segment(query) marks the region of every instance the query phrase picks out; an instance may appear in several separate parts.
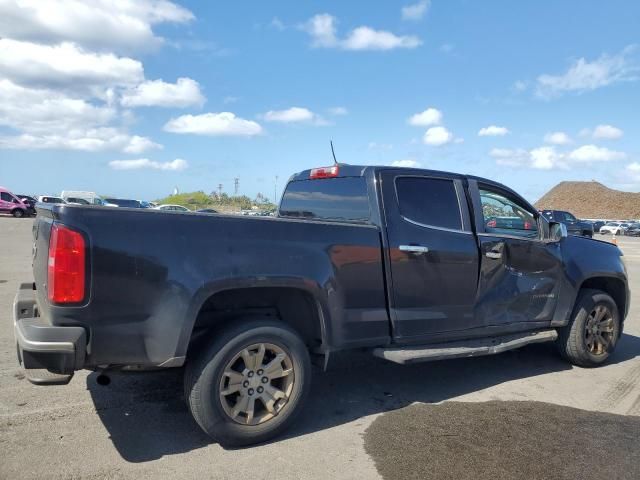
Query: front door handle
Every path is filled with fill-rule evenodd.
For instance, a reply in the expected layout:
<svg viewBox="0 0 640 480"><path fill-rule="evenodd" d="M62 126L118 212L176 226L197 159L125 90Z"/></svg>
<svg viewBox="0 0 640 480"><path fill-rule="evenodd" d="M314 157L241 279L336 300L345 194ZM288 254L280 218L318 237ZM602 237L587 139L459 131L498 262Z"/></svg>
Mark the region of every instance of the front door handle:
<svg viewBox="0 0 640 480"><path fill-rule="evenodd" d="M416 245L399 245L399 250L402 251L410 253L421 254L427 253L429 251L428 247L424 246Z"/></svg>
<svg viewBox="0 0 640 480"><path fill-rule="evenodd" d="M485 256L492 259L499 259L502 257L502 253L500 252L493 251L489 251L485 253Z"/></svg>

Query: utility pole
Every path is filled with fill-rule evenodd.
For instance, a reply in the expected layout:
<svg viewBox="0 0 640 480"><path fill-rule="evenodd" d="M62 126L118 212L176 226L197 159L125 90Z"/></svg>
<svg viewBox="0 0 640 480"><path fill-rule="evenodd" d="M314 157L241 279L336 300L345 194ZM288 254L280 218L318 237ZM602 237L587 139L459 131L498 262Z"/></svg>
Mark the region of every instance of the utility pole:
<svg viewBox="0 0 640 480"><path fill-rule="evenodd" d="M219 193L218 194L220 198L222 195L223 185L221 182L218 186L218 191Z"/></svg>
<svg viewBox="0 0 640 480"><path fill-rule="evenodd" d="M237 177L235 178L234 179L234 196L236 196L238 195L239 185L239 178Z"/></svg>
<svg viewBox="0 0 640 480"><path fill-rule="evenodd" d="M276 174L275 178L274 189L274 204L277 204L277 189L278 177Z"/></svg>

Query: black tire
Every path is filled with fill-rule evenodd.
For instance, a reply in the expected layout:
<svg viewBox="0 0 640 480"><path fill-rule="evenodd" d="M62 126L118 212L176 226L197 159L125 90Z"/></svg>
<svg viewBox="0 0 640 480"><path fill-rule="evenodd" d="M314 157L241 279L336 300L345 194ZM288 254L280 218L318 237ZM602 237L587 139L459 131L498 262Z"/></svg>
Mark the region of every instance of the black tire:
<svg viewBox="0 0 640 480"><path fill-rule="evenodd" d="M25 216L25 215L24 211L18 208L16 209L15 209L10 213L12 214L14 218L21 218Z"/></svg>
<svg viewBox="0 0 640 480"><path fill-rule="evenodd" d="M239 447L264 442L280 434L292 424L299 413L309 390L311 378L311 365L308 349L298 334L292 329L283 323L269 319L252 319L237 323L216 334L212 342L204 345L194 358L187 362L184 377L185 399L194 418L200 427L213 439L225 447ZM247 347L258 343L266 343L276 345L288 354L292 363L294 379L290 396L283 409L272 418L257 425L244 425L237 422L226 413L220 397L220 385L225 369L237 354Z"/></svg>
<svg viewBox="0 0 640 480"><path fill-rule="evenodd" d="M605 363L614 350L622 330L621 320L617 306L611 296L600 290L586 289L580 291L568 325L558 329L558 338L556 342L561 355L573 365L590 368L599 366ZM590 351L587 342L587 329L589 317L598 306L604 306L610 311L612 320L612 331L609 338L610 342L607 348L601 353L596 354Z"/></svg>

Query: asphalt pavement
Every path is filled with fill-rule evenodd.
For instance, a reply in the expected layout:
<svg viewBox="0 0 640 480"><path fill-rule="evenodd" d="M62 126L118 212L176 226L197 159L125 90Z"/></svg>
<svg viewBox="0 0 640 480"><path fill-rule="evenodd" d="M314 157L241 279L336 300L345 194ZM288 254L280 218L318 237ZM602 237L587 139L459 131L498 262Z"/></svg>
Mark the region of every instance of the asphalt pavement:
<svg viewBox="0 0 640 480"><path fill-rule="evenodd" d="M114 375L110 387L98 386L95 373L78 372L68 386L39 387L29 384L17 364L10 305L20 282L31 280L31 220L0 217L0 464L0 478L134 478L335 479L472 478L639 478L640 398L640 311L634 303L617 351L608 365L597 369L574 368L557 357L552 345L540 344L496 356L400 366L357 352L333 357L328 373L315 372L309 402L298 424L283 437L262 446L228 451L208 439L192 420L183 402L180 370L140 374L124 373ZM633 292L640 287L640 239L620 238L619 243L625 253Z"/></svg>

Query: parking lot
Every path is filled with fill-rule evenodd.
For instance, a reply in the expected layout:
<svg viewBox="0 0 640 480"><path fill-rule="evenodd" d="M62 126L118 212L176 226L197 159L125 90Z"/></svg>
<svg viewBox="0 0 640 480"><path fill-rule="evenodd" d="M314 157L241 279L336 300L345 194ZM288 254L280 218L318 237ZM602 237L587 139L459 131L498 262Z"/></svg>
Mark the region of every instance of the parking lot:
<svg viewBox="0 0 640 480"><path fill-rule="evenodd" d="M140 374L122 373L113 376L110 387L98 386L95 372L78 372L68 386L37 387L28 383L16 362L10 303L20 282L31 280L31 220L2 217L0 221L0 445L0 478L223 478L264 479L269 478L514 478L640 478L640 311L633 297L622 340L608 365L594 370L572 367L557 357L551 344L538 344L497 356L400 366L359 353L333 357L329 372L316 371L310 399L298 424L283 437L267 444L246 449L226 450L211 442L199 429L184 406L180 370ZM632 292L640 289L640 238L618 237L629 271Z"/></svg>

